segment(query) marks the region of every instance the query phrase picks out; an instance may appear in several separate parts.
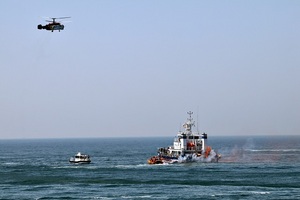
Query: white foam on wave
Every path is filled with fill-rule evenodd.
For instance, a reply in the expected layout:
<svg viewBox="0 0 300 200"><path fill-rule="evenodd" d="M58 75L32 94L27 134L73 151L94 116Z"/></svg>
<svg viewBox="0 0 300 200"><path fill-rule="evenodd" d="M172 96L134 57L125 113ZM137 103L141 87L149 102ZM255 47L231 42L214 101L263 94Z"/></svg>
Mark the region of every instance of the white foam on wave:
<svg viewBox="0 0 300 200"><path fill-rule="evenodd" d="M2 164L5 165L10 165L8 166L17 165L21 165L21 163L17 162L6 162Z"/></svg>
<svg viewBox="0 0 300 200"><path fill-rule="evenodd" d="M205 155L198 156L194 154L193 155L185 156L181 156L178 158L178 162L180 163L191 162L217 162L217 157L216 159L217 155L216 152L213 150L212 149L208 157L203 156Z"/></svg>
<svg viewBox="0 0 300 200"><path fill-rule="evenodd" d="M265 195L270 194L270 192L258 191L253 191L250 193L254 194Z"/></svg>
<svg viewBox="0 0 300 200"><path fill-rule="evenodd" d="M238 191L234 193L237 195L240 195L245 194L249 195L250 193L251 197L253 195L268 195L271 193L267 191ZM228 193L217 193L215 194L211 194L211 197L222 197L229 196L232 194Z"/></svg>
<svg viewBox="0 0 300 200"><path fill-rule="evenodd" d="M116 198L108 197L93 197L93 199L98 199L111 200Z"/></svg>
<svg viewBox="0 0 300 200"><path fill-rule="evenodd" d="M128 169L134 168L134 169L143 167L147 167L150 165L146 164L137 164L135 165L118 165L114 166L117 168Z"/></svg>
<svg viewBox="0 0 300 200"><path fill-rule="evenodd" d="M140 195L138 196L121 196L121 198L128 199L132 199L139 198L137 199L149 198L153 198L153 196L149 195Z"/></svg>

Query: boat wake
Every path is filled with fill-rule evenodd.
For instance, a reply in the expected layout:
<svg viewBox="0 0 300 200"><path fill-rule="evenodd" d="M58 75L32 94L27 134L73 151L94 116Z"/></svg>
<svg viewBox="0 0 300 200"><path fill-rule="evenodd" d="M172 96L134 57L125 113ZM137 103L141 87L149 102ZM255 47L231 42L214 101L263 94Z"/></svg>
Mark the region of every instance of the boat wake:
<svg viewBox="0 0 300 200"><path fill-rule="evenodd" d="M254 152L300 152L300 149L245 149L245 151Z"/></svg>

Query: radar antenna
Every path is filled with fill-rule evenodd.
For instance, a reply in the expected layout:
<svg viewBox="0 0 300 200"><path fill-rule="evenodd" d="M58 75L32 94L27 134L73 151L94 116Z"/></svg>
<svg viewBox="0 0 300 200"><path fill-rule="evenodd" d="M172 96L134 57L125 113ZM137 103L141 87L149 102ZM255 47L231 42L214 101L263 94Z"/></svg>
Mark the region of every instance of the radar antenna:
<svg viewBox="0 0 300 200"><path fill-rule="evenodd" d="M193 112L191 111L187 112L187 114L191 117L187 120L193 120L191 116L192 116Z"/></svg>

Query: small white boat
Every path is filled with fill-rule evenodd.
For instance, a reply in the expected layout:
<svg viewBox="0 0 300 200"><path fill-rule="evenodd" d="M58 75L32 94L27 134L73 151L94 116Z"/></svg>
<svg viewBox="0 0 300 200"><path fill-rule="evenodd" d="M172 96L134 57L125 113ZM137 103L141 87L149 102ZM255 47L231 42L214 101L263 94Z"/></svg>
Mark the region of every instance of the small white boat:
<svg viewBox="0 0 300 200"><path fill-rule="evenodd" d="M90 156L86 154L81 154L79 151L75 156L70 158L69 162L72 163L90 163L91 161Z"/></svg>

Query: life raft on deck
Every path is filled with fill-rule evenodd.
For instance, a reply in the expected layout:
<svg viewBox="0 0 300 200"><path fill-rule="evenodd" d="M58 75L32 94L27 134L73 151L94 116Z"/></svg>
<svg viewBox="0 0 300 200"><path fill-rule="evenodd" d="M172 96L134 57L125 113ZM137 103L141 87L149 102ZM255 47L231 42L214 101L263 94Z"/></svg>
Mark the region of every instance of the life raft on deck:
<svg viewBox="0 0 300 200"><path fill-rule="evenodd" d="M188 142L187 145L189 147L195 147L195 144L192 142Z"/></svg>
<svg viewBox="0 0 300 200"><path fill-rule="evenodd" d="M211 149L210 145L209 147L208 145L206 148L205 154L205 158L206 158L210 155Z"/></svg>

